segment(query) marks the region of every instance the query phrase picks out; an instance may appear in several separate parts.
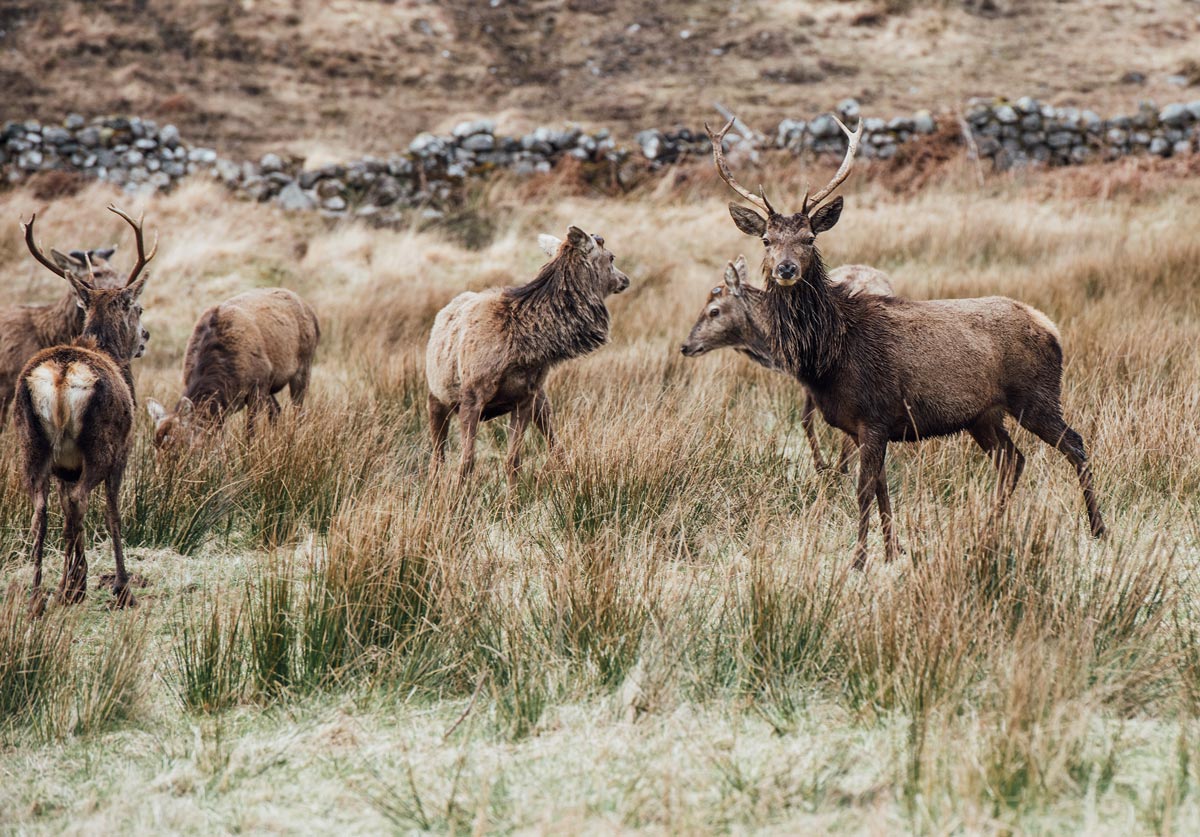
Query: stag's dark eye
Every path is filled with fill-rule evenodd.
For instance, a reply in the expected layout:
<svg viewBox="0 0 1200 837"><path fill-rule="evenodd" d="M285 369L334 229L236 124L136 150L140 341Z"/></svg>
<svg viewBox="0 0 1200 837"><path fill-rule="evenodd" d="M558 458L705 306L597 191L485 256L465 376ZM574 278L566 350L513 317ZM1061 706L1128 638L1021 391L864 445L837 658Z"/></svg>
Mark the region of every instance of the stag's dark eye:
<svg viewBox="0 0 1200 837"><path fill-rule="evenodd" d="M720 312L718 308L714 307L709 310L708 315L710 318L714 318L718 317Z"/></svg>
<svg viewBox="0 0 1200 837"><path fill-rule="evenodd" d="M765 236L762 239L762 243L766 246L770 246L771 242L769 238Z"/></svg>

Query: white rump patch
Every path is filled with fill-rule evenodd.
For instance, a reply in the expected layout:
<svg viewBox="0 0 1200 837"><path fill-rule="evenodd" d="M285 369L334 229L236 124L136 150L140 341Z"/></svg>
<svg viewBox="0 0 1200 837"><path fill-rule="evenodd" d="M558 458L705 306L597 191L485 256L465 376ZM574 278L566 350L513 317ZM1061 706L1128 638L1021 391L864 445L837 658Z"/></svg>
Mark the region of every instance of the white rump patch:
<svg viewBox="0 0 1200 837"><path fill-rule="evenodd" d="M74 361L63 370L53 362L43 363L29 373L27 379L34 410L51 445L54 466L67 469L78 469L82 464L82 456L75 442L82 432L83 418L98 376L86 363Z"/></svg>

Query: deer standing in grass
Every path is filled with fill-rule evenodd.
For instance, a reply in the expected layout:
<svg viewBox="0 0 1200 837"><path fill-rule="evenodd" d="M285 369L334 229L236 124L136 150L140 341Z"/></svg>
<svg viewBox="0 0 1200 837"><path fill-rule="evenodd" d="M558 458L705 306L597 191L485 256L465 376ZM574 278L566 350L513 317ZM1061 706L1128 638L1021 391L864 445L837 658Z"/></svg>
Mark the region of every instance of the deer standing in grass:
<svg viewBox="0 0 1200 837"><path fill-rule="evenodd" d="M111 205L109 209L124 219L135 231L137 262L124 284L110 288L96 286L88 272L59 266L42 255L34 240L35 214L24 228L26 245L37 261L69 282L85 311L82 332L73 342L44 349L31 358L19 375L15 404L15 417L26 485L34 505L31 535L34 572L31 607L36 615L45 607L42 591L42 556L47 527L47 504L51 477L57 482L64 519L64 571L58 590L59 600L69 605L84 600L87 587L87 565L84 553L84 521L90 492L103 482L106 496L105 516L113 547L116 569L113 591L117 607L134 605L123 555L119 501L120 488L130 449L134 402L130 362L144 353L148 334L142 326L139 298L149 275L142 272L156 252L157 242L148 255L144 248L142 224Z"/></svg>
<svg viewBox="0 0 1200 837"><path fill-rule="evenodd" d="M553 457L559 453L544 383L551 367L594 351L609 341L609 315L605 303L606 296L626 290L630 279L615 266L615 256L606 249L604 240L572 225L564 242L547 235L540 239L544 249L553 249L554 255L531 282L520 286L460 294L438 313L427 345L426 374L430 392L428 403L433 449L430 473L436 472L444 458L450 417L456 411L462 427L461 479L473 469L478 423L511 413L506 471L509 488L515 487L519 469L522 437L530 421L544 435Z"/></svg>
<svg viewBox="0 0 1200 837"><path fill-rule="evenodd" d="M19 374L28 360L41 349L69 342L79 335L83 327L84 310L74 289L67 289L57 302L49 304L0 306L0 432L7 423L8 409L15 391ZM51 249L52 269L59 277L67 270L89 274L89 281L101 288L115 287L119 277L108 262L116 250L115 246L109 249L73 250L67 254Z"/></svg>
<svg viewBox="0 0 1200 837"><path fill-rule="evenodd" d="M728 210L740 231L762 239L765 311L770 355L805 384L827 422L857 439L860 455L858 483L859 526L853 566L865 567L871 500L878 502L888 561L898 554L885 473L885 450L891 441L913 441L966 431L989 456L1000 474L996 512L1003 508L1023 470L1024 458L1004 428L1006 415L1062 453L1077 471L1093 536L1105 534L1082 437L1063 420L1061 404L1062 348L1056 327L1043 313L1023 303L1003 297L922 301L854 294L829 281L815 239L837 223L844 203L840 196L822 205L849 174L863 127L852 133L838 121L849 140L845 158L830 183L811 198L805 194L798 212L788 215L775 211L761 190L758 196L738 184L725 163L722 142L732 120L717 133L708 130L717 171L728 186L759 211L731 203Z"/></svg>
<svg viewBox="0 0 1200 837"><path fill-rule="evenodd" d="M229 416L245 407L247 436L252 438L258 412L265 407L272 422L281 412L274 395L287 386L293 405L302 408L309 382L313 359L320 337L319 323L313 308L294 292L280 287L244 292L206 310L197 321L187 345L184 362L184 393L170 412L154 399L147 400L147 409L155 424L155 446L195 442L199 432L218 429Z"/></svg>
<svg viewBox="0 0 1200 837"><path fill-rule="evenodd" d="M681 348L686 357L696 357L717 349L728 347L733 348L768 369L788 373L782 362L771 355L771 346L767 338L766 299L764 292L749 283L745 258L741 256L734 262L730 262L725 270L724 283L713 288L709 293L704 309ZM830 272L829 277L831 283L843 286L850 295L867 294L894 296L894 289L886 273L865 265L844 265ZM815 430L813 417L816 409L812 395L806 388L801 423L811 450L816 471L830 471L830 466L824 459ZM851 435L843 435L841 451L836 469L847 474L849 462L858 445Z"/></svg>

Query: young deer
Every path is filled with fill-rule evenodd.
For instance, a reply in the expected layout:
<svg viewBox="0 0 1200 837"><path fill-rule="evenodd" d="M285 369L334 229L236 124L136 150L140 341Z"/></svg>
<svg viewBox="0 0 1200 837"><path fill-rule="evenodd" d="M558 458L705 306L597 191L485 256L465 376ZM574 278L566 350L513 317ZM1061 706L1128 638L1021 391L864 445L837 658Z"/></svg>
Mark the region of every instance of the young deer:
<svg viewBox="0 0 1200 837"><path fill-rule="evenodd" d="M740 255L737 260L728 264L724 274L724 284L714 287L709 293L704 310L698 318L681 350L685 356L696 357L717 349L730 347L744 354L756 363L776 371L787 373L781 361L773 357L767 335L765 296L762 290L749 284L745 257ZM830 283L842 285L850 295L866 294L894 296L894 289L886 273L865 265L845 265L829 273ZM815 402L806 387L801 423L811 450L816 471L831 470L822 453L814 426ZM857 447L855 439L849 435L844 435L836 469L847 474L849 462Z"/></svg>
<svg viewBox="0 0 1200 837"><path fill-rule="evenodd" d="M531 421L547 440L552 456L558 451L544 384L551 367L592 352L609 341L609 317L604 298L627 289L630 279L615 266L613 254L606 249L604 239L571 226L565 243L546 235L539 241L555 253L533 281L521 286L460 294L438 313L427 345L426 374L430 392L428 403L433 447L431 473L435 473L444 458L450 414L457 410L462 426L462 453L459 475L465 478L473 468L477 424L505 414L512 414L506 470L509 487L515 486L520 464L521 437Z"/></svg>
<svg viewBox="0 0 1200 837"><path fill-rule="evenodd" d="M294 292L280 287L244 292L206 310L197 321L187 345L184 362L184 393L171 412L151 398L146 407L155 424L155 446L195 441L199 432L219 428L228 416L246 407L246 436L252 436L258 411L265 407L272 422L281 411L274 395L287 386L294 406L301 407L308 387L313 359L320 337L319 323L312 307Z"/></svg>
<svg viewBox="0 0 1200 837"><path fill-rule="evenodd" d="M29 359L41 349L71 341L80 334L83 326L84 313L74 289L67 289L56 303L35 305L0 305L0 432L7 423L8 410L15 390L19 373ZM66 270L88 275L90 283L101 288L115 288L120 278L108 262L116 250L115 246L110 248L71 251L67 254L51 249L52 266L46 265L57 275L62 276Z"/></svg>
<svg viewBox="0 0 1200 837"><path fill-rule="evenodd" d="M1042 312L1005 297L924 301L847 293L846 289L830 282L814 240L835 225L843 208L841 196L821 205L848 176L863 128L852 133L838 122L849 141L846 156L831 182L810 199L806 193L798 213L786 215L774 210L762 191L756 195L739 185L725 164L722 141L733 120L718 133L709 132L716 168L727 185L764 214L733 203L728 208L739 230L762 239L766 335L772 356L807 386L827 422L858 439L860 454L858 485L859 527L853 566L865 567L871 499L878 503L889 561L898 554L886 481L885 454L889 441L915 441L965 431L989 454L1000 475L996 511L1000 511L1015 487L1025 460L1003 427L1006 414L1062 453L1077 470L1093 536L1105 534L1082 437L1063 421L1061 406L1062 349L1056 327Z"/></svg>
<svg viewBox="0 0 1200 837"><path fill-rule="evenodd" d="M42 591L42 556L47 524L47 503L51 476L57 481L64 517L64 572L57 592L62 603L79 603L86 596L87 580L83 524L90 492L101 483L105 484L107 524L113 547L117 574L113 586L116 606L132 606L120 532L119 491L130 448L134 401L130 362L144 353L148 333L142 328L139 299L148 277L142 271L155 254L158 242L146 255L141 224L114 206L107 207L134 228L138 260L127 280L116 288L97 287L85 272L58 267L43 255L34 241L35 214L24 228L27 247L40 263L69 281L85 312L82 334L71 343L44 349L31 358L20 374L16 395L15 419L22 456L25 481L34 505L31 533L34 573L31 606L36 615L45 607Z"/></svg>

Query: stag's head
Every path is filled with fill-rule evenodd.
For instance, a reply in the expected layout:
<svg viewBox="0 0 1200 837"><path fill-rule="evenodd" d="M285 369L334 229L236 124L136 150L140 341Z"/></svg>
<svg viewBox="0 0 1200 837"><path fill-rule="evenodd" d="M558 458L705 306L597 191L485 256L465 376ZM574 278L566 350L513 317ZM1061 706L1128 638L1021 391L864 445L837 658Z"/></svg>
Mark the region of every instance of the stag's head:
<svg viewBox="0 0 1200 837"><path fill-rule="evenodd" d="M840 196L822 205L849 174L862 132L862 122L854 133L834 117L839 126L848 138L848 148L842 164L828 185L811 197L806 192L799 211L793 214L779 213L769 202L761 186L757 195L741 186L732 175L724 158L723 139L735 120L731 118L716 135L705 125L712 145L715 164L722 179L739 195L754 206L758 211L733 203L729 204L729 211L737 227L745 234L761 238L765 249L764 272L778 284L785 287L793 285L802 277L817 256L816 237L836 225L844 203Z"/></svg>
<svg viewBox="0 0 1200 837"><path fill-rule="evenodd" d="M147 399L146 404L147 410L155 426L154 445L159 450L181 447L187 448L197 445L202 437L204 429L192 401L184 395L178 401L173 410L168 411L162 404L153 398Z"/></svg>
<svg viewBox="0 0 1200 837"><path fill-rule="evenodd" d="M571 225L565 242L550 234L543 234L538 237L539 246L552 259L563 258L581 259L585 269L582 273L593 286L593 290L602 297L622 292L628 288L630 283L629 277L616 267L614 254L606 249L604 237L597 235L590 235L577 226Z"/></svg>
<svg viewBox="0 0 1200 837"><path fill-rule="evenodd" d="M748 294L747 271L745 257L740 255L737 260L728 264L725 270L723 284L716 286L709 291L704 310L698 318L681 350L685 356L694 357L725 347L741 348L751 342L757 332L753 319L752 302Z"/></svg>
<svg viewBox="0 0 1200 837"><path fill-rule="evenodd" d="M143 274L144 267L154 256L157 250L157 240L148 255L145 251L141 219L135 222L130 216L114 206L108 206L109 210L123 218L135 231L138 261L126 280L120 280L106 261L114 250L94 251L102 256L103 273L98 273L90 255L93 251L80 251L67 256L52 250L53 259L46 257L38 247L34 238L35 213L24 227L25 241L30 252L39 263L67 281L75 291L78 303L84 312L83 334L92 336L123 361L143 355L150 335L141 322L142 308L139 300L149 274Z"/></svg>

